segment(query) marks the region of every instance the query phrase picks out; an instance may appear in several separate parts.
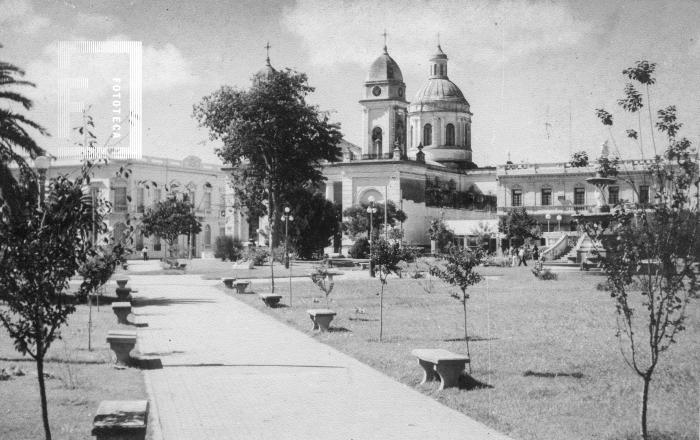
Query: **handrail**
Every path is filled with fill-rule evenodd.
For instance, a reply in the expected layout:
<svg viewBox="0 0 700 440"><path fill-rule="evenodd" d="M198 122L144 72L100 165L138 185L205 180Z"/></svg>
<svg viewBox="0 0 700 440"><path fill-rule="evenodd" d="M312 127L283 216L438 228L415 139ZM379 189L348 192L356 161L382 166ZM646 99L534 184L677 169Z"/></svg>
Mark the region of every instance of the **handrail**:
<svg viewBox="0 0 700 440"><path fill-rule="evenodd" d="M568 244L568 236L565 232L554 244L544 251L542 252L542 256L547 260L553 260L558 258L562 255L567 252Z"/></svg>

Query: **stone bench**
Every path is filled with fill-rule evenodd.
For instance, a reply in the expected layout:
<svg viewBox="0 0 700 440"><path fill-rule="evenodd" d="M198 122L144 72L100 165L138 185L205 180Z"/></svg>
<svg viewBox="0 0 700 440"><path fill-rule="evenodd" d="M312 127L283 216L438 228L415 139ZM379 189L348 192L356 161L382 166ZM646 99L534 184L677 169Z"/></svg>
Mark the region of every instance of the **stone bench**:
<svg viewBox="0 0 700 440"><path fill-rule="evenodd" d="M250 282L244 281L239 281L237 282L233 282L232 284L236 291L236 293L242 294L245 293L246 288L249 286Z"/></svg>
<svg viewBox="0 0 700 440"><path fill-rule="evenodd" d="M312 330L318 330L324 332L329 330L330 323L333 319L336 314L333 310L327 309L311 309L307 311L313 323L313 327Z"/></svg>
<svg viewBox="0 0 700 440"><path fill-rule="evenodd" d="M119 324L129 324L127 318L131 311L131 302L113 302L112 305L112 309L117 317Z"/></svg>
<svg viewBox="0 0 700 440"><path fill-rule="evenodd" d="M146 436L149 404L147 400L137 400L133 401L101 401L93 421L92 435L98 440L145 440Z"/></svg>
<svg viewBox="0 0 700 440"><path fill-rule="evenodd" d="M281 295L268 293L262 293L258 295L260 296L260 297L267 307L274 307L278 305L281 299Z"/></svg>
<svg viewBox="0 0 700 440"><path fill-rule="evenodd" d="M110 349L115 353L117 361L115 362L119 365L127 366L131 364L130 352L135 347L137 338L136 333L137 332L125 330L113 330L108 332L106 340L110 345Z"/></svg>
<svg viewBox="0 0 700 440"><path fill-rule="evenodd" d="M227 288L233 288L233 284L236 280L236 278L223 278L222 280L224 284Z"/></svg>
<svg viewBox="0 0 700 440"><path fill-rule="evenodd" d="M361 262L363 263L358 263L360 266L362 270L368 270L369 268L369 262Z"/></svg>
<svg viewBox="0 0 700 440"><path fill-rule="evenodd" d="M471 362L467 356L453 353L447 350L441 349L414 349L411 354L418 358L418 362L424 371L424 375L421 384L435 380L440 379L440 390L451 387L457 387L460 375L463 373L466 363Z"/></svg>

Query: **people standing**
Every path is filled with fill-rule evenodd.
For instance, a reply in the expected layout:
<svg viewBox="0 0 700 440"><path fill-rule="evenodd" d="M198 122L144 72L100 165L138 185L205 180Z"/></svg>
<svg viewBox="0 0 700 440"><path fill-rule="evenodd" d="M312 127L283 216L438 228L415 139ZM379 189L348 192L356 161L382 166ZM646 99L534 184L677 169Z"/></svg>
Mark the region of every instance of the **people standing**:
<svg viewBox="0 0 700 440"><path fill-rule="evenodd" d="M519 260L518 266L522 265L527 266L526 259L526 252L524 247L521 247L519 250L518 254Z"/></svg>
<svg viewBox="0 0 700 440"><path fill-rule="evenodd" d="M538 245L535 245L533 251L533 259L534 261L538 261L539 259L539 250L537 246Z"/></svg>
<svg viewBox="0 0 700 440"><path fill-rule="evenodd" d="M142 253L143 259L144 261L148 260L148 247L144 245L142 249Z"/></svg>
<svg viewBox="0 0 700 440"><path fill-rule="evenodd" d="M518 253L518 249L517 247L513 247L511 253L511 266L514 267L517 265Z"/></svg>

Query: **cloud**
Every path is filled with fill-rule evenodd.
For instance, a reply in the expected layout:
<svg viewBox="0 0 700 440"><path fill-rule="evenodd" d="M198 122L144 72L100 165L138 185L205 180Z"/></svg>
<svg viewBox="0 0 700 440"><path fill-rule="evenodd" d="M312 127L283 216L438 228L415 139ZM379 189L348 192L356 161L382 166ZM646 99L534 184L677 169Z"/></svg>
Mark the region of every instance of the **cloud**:
<svg viewBox="0 0 700 440"><path fill-rule="evenodd" d="M34 34L48 26L52 22L47 18L39 15L35 12L32 4L27 0L4 0L0 2L0 28L10 29L13 32L25 34Z"/></svg>
<svg viewBox="0 0 700 440"><path fill-rule="evenodd" d="M438 33L446 51L464 54L472 61L488 64L495 64L535 54L568 49L581 43L595 29L591 24L575 19L565 4L516 1L494 2L483 0L468 3L460 0L431 0L424 2L405 0L382 2L371 0L338 3L321 0L301 0L286 11L283 22L288 29L301 37L310 51L311 62L318 65L331 65L341 62L355 62L365 65L375 58L382 43L381 33L385 27L389 35L389 49L403 62L422 63L435 46Z"/></svg>
<svg viewBox="0 0 700 440"><path fill-rule="evenodd" d="M187 61L178 48L169 43L161 48L150 46L143 47L143 66L144 90L164 90L185 85L192 84L195 78L191 68L191 63Z"/></svg>

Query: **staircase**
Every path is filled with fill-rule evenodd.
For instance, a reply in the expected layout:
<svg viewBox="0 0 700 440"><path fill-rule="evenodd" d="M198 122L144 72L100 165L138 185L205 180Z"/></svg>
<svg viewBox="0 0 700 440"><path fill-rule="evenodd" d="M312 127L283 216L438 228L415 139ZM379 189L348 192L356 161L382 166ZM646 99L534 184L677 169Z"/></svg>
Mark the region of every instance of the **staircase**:
<svg viewBox="0 0 700 440"><path fill-rule="evenodd" d="M587 269L586 273L597 274L603 274L602 270L593 259L594 258L593 251L596 248L594 242L589 238L587 234L583 234L579 238L576 244L565 253L558 258L549 261L545 261L544 267L554 271L581 271L581 266L578 255L585 256Z"/></svg>

